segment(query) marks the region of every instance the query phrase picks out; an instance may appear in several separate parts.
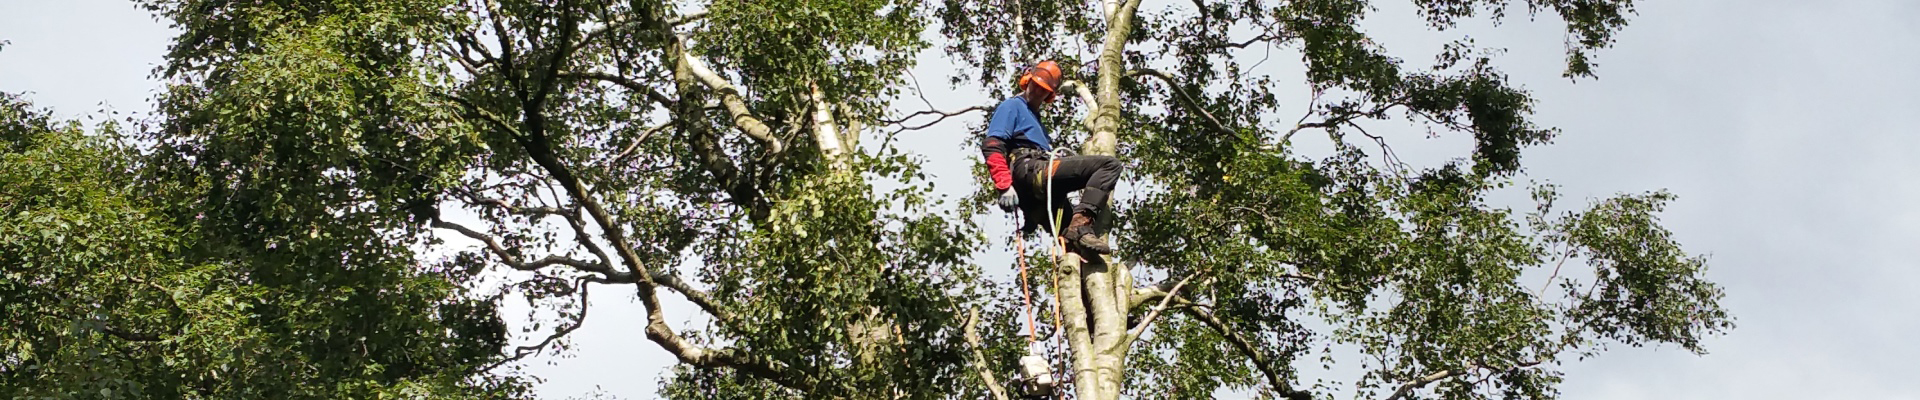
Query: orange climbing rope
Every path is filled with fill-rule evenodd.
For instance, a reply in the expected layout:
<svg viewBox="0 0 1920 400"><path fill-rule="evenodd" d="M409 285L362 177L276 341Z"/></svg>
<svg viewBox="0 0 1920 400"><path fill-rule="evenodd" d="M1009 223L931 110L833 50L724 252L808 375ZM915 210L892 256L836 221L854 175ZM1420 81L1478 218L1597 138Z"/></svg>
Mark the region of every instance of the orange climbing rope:
<svg viewBox="0 0 1920 400"><path fill-rule="evenodd" d="M1025 304L1024 311L1026 318L1027 331L1027 336L1030 346L1035 340L1036 330L1032 307L1031 294L1027 283L1028 279L1026 260L1025 256L1026 250L1024 246L1024 235L1016 234L1017 257L1020 276L1020 286L1022 290L1024 303Z"/></svg>

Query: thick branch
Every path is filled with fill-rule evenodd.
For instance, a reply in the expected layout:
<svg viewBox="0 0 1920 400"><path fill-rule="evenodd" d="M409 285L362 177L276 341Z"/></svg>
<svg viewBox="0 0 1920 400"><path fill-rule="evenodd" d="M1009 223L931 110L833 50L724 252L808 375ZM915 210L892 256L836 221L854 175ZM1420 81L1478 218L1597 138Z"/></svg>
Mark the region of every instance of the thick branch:
<svg viewBox="0 0 1920 400"><path fill-rule="evenodd" d="M1092 336L1094 357L1099 379L1092 382L1080 382L1081 385L1097 384L1102 395L1117 392L1118 386L1109 380L1122 371L1118 361L1125 356L1126 320L1126 310L1120 308L1118 300L1114 296L1117 285L1113 266L1094 260L1085 260L1079 264L1093 324Z"/></svg>
<svg viewBox="0 0 1920 400"><path fill-rule="evenodd" d="M1011 400L998 382L988 365L986 358L981 349L984 348L983 341L977 330L977 325L979 318L978 309L971 309L963 326L963 336L970 346L972 364L989 390L997 400Z"/></svg>
<svg viewBox="0 0 1920 400"><path fill-rule="evenodd" d="M546 64L543 73L537 78L538 86L532 96L523 99L527 104L525 112L534 113L544 113L546 102L557 88L563 66L574 50L572 43L574 36L578 31L579 20L570 0L561 0L558 8L561 12L558 26L555 30L559 36L557 45L551 49L551 55ZM536 115L529 115L529 122L538 122L541 118Z"/></svg>
<svg viewBox="0 0 1920 400"><path fill-rule="evenodd" d="M786 146L762 120L751 111L737 88L712 70L701 60L685 49L686 40L682 36L677 45L676 62L683 66L711 90L720 95L720 100L731 116L734 124L738 130L767 146L769 153L781 153Z"/></svg>
<svg viewBox="0 0 1920 400"><path fill-rule="evenodd" d="M647 336L682 362L701 368L732 368L754 377L768 380L780 385L803 392L812 392L817 385L815 381L793 372L779 365L750 358L735 349L712 349L696 346L679 336L671 333L664 333L649 326Z"/></svg>
<svg viewBox="0 0 1920 400"><path fill-rule="evenodd" d="M1125 70L1125 49L1134 27L1134 15L1141 0L1128 0L1111 13L1109 20L1109 29L1104 38L1098 61L1098 73L1097 102L1090 116L1092 134L1084 144L1082 153L1092 155L1117 155L1117 136L1122 119L1120 112L1120 82Z"/></svg>
<svg viewBox="0 0 1920 400"><path fill-rule="evenodd" d="M1086 83L1076 80L1067 80L1062 83L1062 91L1070 91L1077 94L1081 99L1089 111L1088 115L1081 121L1085 128L1090 130L1093 128L1094 114L1100 109L1099 104L1092 91Z"/></svg>
<svg viewBox="0 0 1920 400"><path fill-rule="evenodd" d="M844 143L839 136L838 126L833 122L833 110L831 104L826 99L822 89L816 84L809 84L810 88L809 99L814 109L811 116L814 127L814 135L818 146L831 165L842 165L842 156L848 150L841 147Z"/></svg>
<svg viewBox="0 0 1920 400"><path fill-rule="evenodd" d="M1137 340L1168 306L1173 299L1178 298L1179 291L1191 280L1203 274L1194 274L1180 280L1170 290L1166 291L1160 303L1150 310L1148 314L1140 320L1134 331L1129 334L1126 340L1129 342Z"/></svg>
<svg viewBox="0 0 1920 400"><path fill-rule="evenodd" d="M732 314L721 307L710 298L705 291L695 289L677 275L658 272L653 272L651 278L655 282L662 286L673 290L683 295L689 302L693 303L711 315L713 318L737 329L737 321Z"/></svg>
<svg viewBox="0 0 1920 400"><path fill-rule="evenodd" d="M669 50L667 56L674 67L674 79L682 105L673 123L685 132L687 143L702 166L731 196L729 201L743 208L754 210L750 217L758 221L763 215L758 194L749 164L746 171L734 162L719 145L719 133L713 132L712 125L705 121L706 110L699 106L705 102L705 91L701 90L703 85L688 63L672 61L685 52L676 41Z"/></svg>

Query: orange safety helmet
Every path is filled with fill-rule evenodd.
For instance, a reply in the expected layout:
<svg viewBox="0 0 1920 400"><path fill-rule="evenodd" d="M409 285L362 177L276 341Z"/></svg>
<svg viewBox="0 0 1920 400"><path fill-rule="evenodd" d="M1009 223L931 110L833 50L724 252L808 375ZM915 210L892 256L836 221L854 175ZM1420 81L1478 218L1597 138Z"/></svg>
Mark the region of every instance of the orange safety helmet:
<svg viewBox="0 0 1920 400"><path fill-rule="evenodd" d="M1023 91L1028 84L1035 84L1049 92L1056 92L1062 81L1062 72L1055 61L1047 60L1028 68L1019 80L1018 85Z"/></svg>

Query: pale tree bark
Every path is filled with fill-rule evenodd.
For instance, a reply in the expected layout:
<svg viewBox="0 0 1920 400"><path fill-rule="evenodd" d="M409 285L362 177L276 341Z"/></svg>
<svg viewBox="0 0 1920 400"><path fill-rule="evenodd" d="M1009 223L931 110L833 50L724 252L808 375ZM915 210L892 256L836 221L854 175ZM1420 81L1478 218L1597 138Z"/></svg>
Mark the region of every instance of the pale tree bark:
<svg viewBox="0 0 1920 400"><path fill-rule="evenodd" d="M1074 389L1079 399L1098 400L1119 399L1125 374L1126 358L1131 342L1127 327L1127 318L1134 288L1130 272L1121 264L1105 258L1087 259L1070 251L1063 259L1059 269L1061 287L1058 295L1064 316L1070 350L1073 356ZM1099 60L1099 74L1093 91L1078 81L1070 84L1091 109L1084 122L1092 133L1080 152L1091 155L1117 156L1117 133L1120 128L1120 80L1125 77L1124 54L1127 36L1131 33L1139 0L1104 0L1108 29Z"/></svg>
<svg viewBox="0 0 1920 400"><path fill-rule="evenodd" d="M982 350L985 346L977 328L979 320L979 311L975 309L970 309L966 320L963 326L963 338L968 342L970 350L970 362L995 400L1011 400L1006 392L995 377L994 370L990 367Z"/></svg>
<svg viewBox="0 0 1920 400"><path fill-rule="evenodd" d="M591 275L584 282L632 284L647 316L643 336L684 363L703 368L726 368L801 392L846 392L835 387L840 383L821 380L797 368L731 347L701 345L678 332L667 321L659 294L661 287L681 294L724 325L737 323L732 313L661 265L649 265L627 233L620 214L580 178L573 163L555 150L557 143L548 134L549 117L546 104L561 88L562 79L598 79L639 92L691 121L704 112L702 103L694 100L709 95L717 98L728 114L731 127L773 153L781 153L787 145L749 108L741 90L688 51L686 37L676 37L664 46L663 61L672 69L678 100L617 74L564 72L564 67L579 41L593 39L600 30L580 35L579 14L564 11L550 47L538 41L515 42L492 1L486 3L500 55L484 68L497 68L513 85L519 114L514 119L452 94L439 94L457 104L467 118L475 119L513 139L556 189L555 197L574 204L558 209L521 208L514 214L565 217L581 245L600 258L598 262L555 256L537 259L515 257L500 241L469 227L437 220L431 225L478 240L502 264L524 271L564 266ZM740 180L738 168L715 149L696 149L707 155L705 166L723 181ZM695 17L670 18L656 14L619 22L662 31ZM831 119L831 109L822 109L829 118L814 121L836 149L847 142L832 136L839 132ZM685 123L691 137L701 138L718 135L700 129L705 123ZM468 204L513 208L503 200L482 199ZM870 332L882 343L893 339L891 332ZM468 62L466 68L477 74L482 67ZM588 235L588 223L599 229L597 234Z"/></svg>
<svg viewBox="0 0 1920 400"><path fill-rule="evenodd" d="M842 147L846 144L841 138L833 118L833 104L825 100L825 95L817 84L810 84L810 92L809 96L814 109L812 113L815 140L822 153L836 168L844 165L846 150ZM858 134L849 131L849 135Z"/></svg>

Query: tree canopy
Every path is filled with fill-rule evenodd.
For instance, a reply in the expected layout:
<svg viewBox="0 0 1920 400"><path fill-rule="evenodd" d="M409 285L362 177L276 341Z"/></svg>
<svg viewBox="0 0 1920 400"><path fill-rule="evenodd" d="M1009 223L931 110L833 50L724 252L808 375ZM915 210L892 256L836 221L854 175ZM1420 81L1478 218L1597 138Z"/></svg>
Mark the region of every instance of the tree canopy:
<svg viewBox="0 0 1920 400"><path fill-rule="evenodd" d="M110 123L87 135L79 123L59 121L14 95L0 95L0 230L0 318L9 328L0 332L0 395L9 398L323 398L433 395L458 398L525 393L513 380L469 379L471 372L496 359L506 337L490 303L469 298L459 286L418 267L407 256L363 247L369 243L317 239L321 233L298 232L304 243L257 247L234 243L238 238L209 234L210 219L185 200L195 188L160 179ZM368 232L366 228L335 226L332 232Z"/></svg>
<svg viewBox="0 0 1920 400"><path fill-rule="evenodd" d="M1662 191L1619 195L1569 209L1549 183L1516 188L1525 148L1549 143L1559 131L1530 120L1535 98L1497 69L1490 49L1461 36L1430 66L1411 66L1374 41L1362 26L1376 2L1354 0L1153 2L829 0L675 2L544 0L140 0L180 32L158 73L167 83L154 120L122 134L88 136L10 98L1 111L0 219L1 317L30 329L0 333L0 345L27 355L0 359L1 394L46 397L419 397L526 397L525 376L504 368L578 329L588 292L632 291L646 311L646 326L633 340L677 357L660 393L668 398L1008 398L1015 361L1026 350L1017 328L1027 287L1041 315L1039 339L1073 399L1208 398L1229 389L1287 398L1326 398L1347 389L1364 398L1555 398L1560 364L1617 344L1668 343L1700 354L1700 338L1732 328L1702 257L1681 249L1657 218L1673 196ZM1075 66L1049 128L1087 153L1119 156L1139 189L1108 222L1120 253L1092 260L1035 246L1024 282L995 281L976 260L998 242L977 225L986 193L956 202L933 195L929 169L913 152L937 151L898 137L976 109L898 112L908 70L937 42L962 70L952 83L1007 95L1014 67L1047 58ZM1609 46L1634 9L1630 0L1414 0L1430 29L1445 36L1464 19L1552 15L1567 26L1566 78L1592 78L1594 53ZM1390 139L1367 127L1404 122L1474 139L1474 150L1442 165L1410 165L1392 156ZM1275 76L1235 55L1271 45L1299 51L1310 93L1282 93ZM559 313L561 324L508 333L497 307L509 296ZM1364 374L1331 386L1297 370L1318 364L1358 365ZM685 299L706 322L677 325L665 318L666 296ZM1538 206L1520 211L1487 200L1501 190L1527 190ZM1324 136L1334 151L1322 154L1298 149L1307 136ZM1333 344L1358 349L1349 359L1314 358ZM1312 97L1309 110L1284 109L1280 96Z"/></svg>

